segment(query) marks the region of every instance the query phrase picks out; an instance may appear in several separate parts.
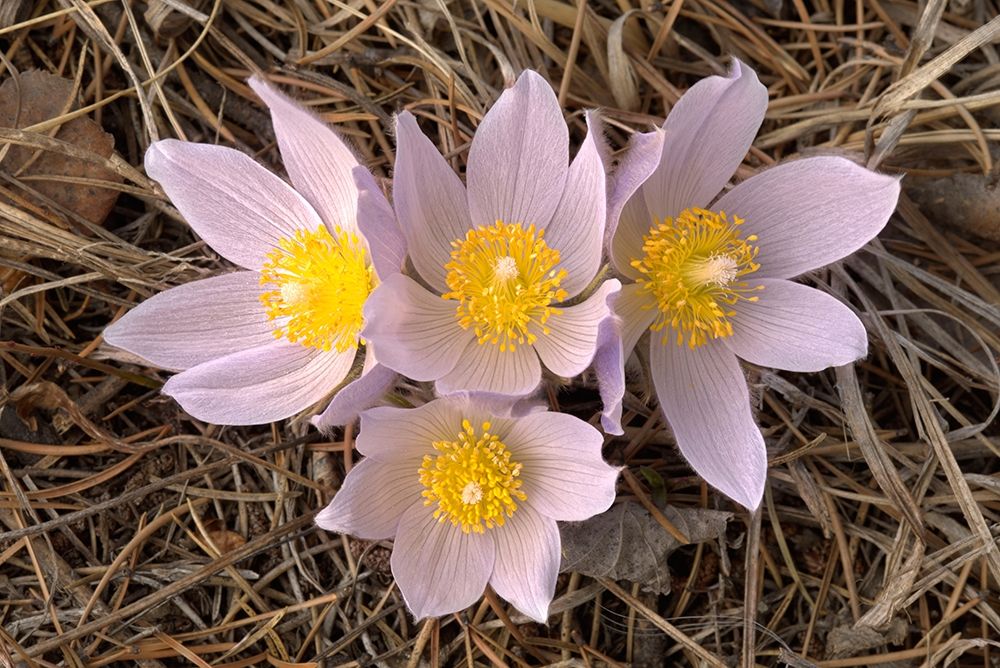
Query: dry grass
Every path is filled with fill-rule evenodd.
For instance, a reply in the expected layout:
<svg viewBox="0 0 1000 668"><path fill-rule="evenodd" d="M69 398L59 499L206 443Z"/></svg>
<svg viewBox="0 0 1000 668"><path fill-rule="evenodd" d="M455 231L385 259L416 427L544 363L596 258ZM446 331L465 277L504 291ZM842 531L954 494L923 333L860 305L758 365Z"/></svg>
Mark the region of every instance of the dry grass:
<svg viewBox="0 0 1000 668"><path fill-rule="evenodd" d="M861 254L810 279L855 305L873 337L871 355L853 368L808 375L755 371L752 380L773 463L765 503L756 517L737 516L723 540L680 549L670 560L675 592L655 597L628 583L563 576L549 627L521 623L494 595L463 614L415 625L387 574L387 549L314 530L311 519L352 466L352 431L326 441L301 420L260 428L221 428L198 423L156 392L165 374L101 354L101 328L155 291L216 272L224 265L193 235L140 169L148 142L170 136L236 146L281 169L267 115L243 81L258 69L338 125L383 177L392 163L391 115L407 107L459 168L478 120L506 83L522 68L538 68L558 90L576 142L584 135L583 109L601 108L613 147L659 121L686 86L724 68L724 55L735 54L755 67L771 92L771 108L741 176L781 158L816 152L849 152L882 169L906 174L918 201L920 180L961 173L996 178L1000 25L994 0L792 0L772 15L781 0L681 0L653 4L624 0L388 0L139 0L1 0L0 49L2 79L35 67L75 80L85 107L24 131L0 129L0 152L14 146L80 155L123 179L89 184L122 191L103 227L29 199L34 183L0 166L0 237L3 404L0 425L0 665L151 666L681 665L996 666L1000 663L1000 433L995 426L1000 342L1000 249L904 198L887 231ZM608 459L662 474L672 505L734 508L689 473L639 385L626 398L627 435L607 442ZM60 123L86 113L116 137L110 161L52 138ZM590 418L597 403L590 384L582 382L550 395L561 408ZM652 493L640 483L622 489L622 497Z"/></svg>

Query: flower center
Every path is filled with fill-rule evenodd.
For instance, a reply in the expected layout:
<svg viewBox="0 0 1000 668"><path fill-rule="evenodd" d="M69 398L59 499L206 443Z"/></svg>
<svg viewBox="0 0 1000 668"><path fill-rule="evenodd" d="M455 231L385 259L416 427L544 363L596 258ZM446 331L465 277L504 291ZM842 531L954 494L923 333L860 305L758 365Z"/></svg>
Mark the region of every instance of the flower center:
<svg viewBox="0 0 1000 668"><path fill-rule="evenodd" d="M565 269L555 269L561 259L559 251L549 247L543 239L544 230L536 230L532 224L526 228L520 223L508 224L498 221L493 225L470 230L464 238L452 242L451 261L444 266L448 271L446 282L451 291L441 297L460 301L456 311L456 319L464 329L472 328L480 344L489 343L500 346L501 351L514 350L517 345L532 344L538 338L532 329L547 335L549 331L545 324L552 315L560 313L560 309L549 306L567 298L567 293L558 286L566 275Z"/></svg>
<svg viewBox="0 0 1000 668"><path fill-rule="evenodd" d="M313 231L299 230L292 236L281 239L277 248L270 252L260 274L260 285L272 288L259 295L270 320L284 319L274 332L276 338L284 337L293 342L327 351L334 347L339 352L345 352L358 345L360 331L363 325L362 308L375 283L374 271L368 262L365 248L356 235L336 228L334 237L324 225Z"/></svg>
<svg viewBox="0 0 1000 668"><path fill-rule="evenodd" d="M438 504L433 516L441 522L447 520L466 533L481 533L496 526L503 526L507 517L511 517L517 508L517 501L525 501L526 495L520 489L522 482L518 477L522 468L522 464L511 461L507 446L494 434L490 433L490 422L483 422L479 431L467 420L463 420L462 430L454 441L437 441L432 444L438 454L425 456L419 471L420 482L425 488L422 494L427 506Z"/></svg>
<svg viewBox="0 0 1000 668"><path fill-rule="evenodd" d="M676 218L669 218L653 225L644 237L643 258L631 261L631 265L644 276L636 281L654 298L660 314L651 326L652 331L661 331L669 324L677 333L677 345L685 343L692 348L705 344L708 339L731 336L733 332L730 319L735 313L730 307L741 299L756 301L758 297L747 294L762 289L761 285L753 286L741 279L760 268L755 261L758 251L756 235L741 237L738 228L745 221L734 216L730 222L725 213L692 208L686 209Z"/></svg>

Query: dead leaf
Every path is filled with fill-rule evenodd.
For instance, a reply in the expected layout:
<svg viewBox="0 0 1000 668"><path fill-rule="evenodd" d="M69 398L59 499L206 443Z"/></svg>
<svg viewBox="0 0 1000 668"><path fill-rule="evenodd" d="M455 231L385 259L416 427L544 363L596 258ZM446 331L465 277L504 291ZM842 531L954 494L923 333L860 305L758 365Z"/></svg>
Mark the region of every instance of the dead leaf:
<svg viewBox="0 0 1000 668"><path fill-rule="evenodd" d="M214 546L218 549L219 553L224 555L236 550L246 544L246 538L238 533L227 529L222 519L215 518L204 521L205 532L211 540Z"/></svg>
<svg viewBox="0 0 1000 668"><path fill-rule="evenodd" d="M901 619L897 618L892 621L887 631L881 632L869 626L859 624L854 626L843 625L833 628L827 636L827 645L826 658L830 660L846 658L855 656L865 651L891 644L900 644L905 637L906 625Z"/></svg>
<svg viewBox="0 0 1000 668"><path fill-rule="evenodd" d="M572 571L594 577L602 577L641 583L647 590L663 594L670 592L670 577L666 562L667 557L681 545L639 503L619 503L604 513L583 522L567 522L560 525L562 544L562 572ZM693 544L716 538L724 529L732 513L696 508L677 508L668 506L663 509L664 514Z"/></svg>
<svg viewBox="0 0 1000 668"><path fill-rule="evenodd" d="M993 178L982 174L956 173L946 177L937 178L923 177L909 177L903 181L907 194L918 204L922 211L931 221L947 225L957 230L995 241L1000 241L1000 189Z"/></svg>
<svg viewBox="0 0 1000 668"><path fill-rule="evenodd" d="M104 167L53 151L40 151L12 144L0 163L0 169L14 176L44 197L75 213L91 223L101 224L110 212L118 197L118 190L95 185L67 182L67 178L122 182L120 176ZM23 128L58 117L78 107L79 100L74 97L73 81L41 71L34 70L20 74L17 80L9 76L0 87L0 127ZM113 156L114 139L89 117L78 117L63 123L54 137L106 158ZM26 192L18 194L45 211L56 221L63 219L39 198Z"/></svg>

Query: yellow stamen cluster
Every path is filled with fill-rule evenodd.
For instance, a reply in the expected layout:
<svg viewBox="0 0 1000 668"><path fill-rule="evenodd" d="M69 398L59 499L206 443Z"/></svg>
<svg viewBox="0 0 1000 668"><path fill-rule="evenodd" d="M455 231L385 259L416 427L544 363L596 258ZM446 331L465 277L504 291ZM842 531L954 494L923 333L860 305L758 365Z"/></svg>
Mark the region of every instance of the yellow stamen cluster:
<svg viewBox="0 0 1000 668"><path fill-rule="evenodd" d="M514 350L517 345L532 344L538 337L528 328L533 322L544 335L550 333L545 323L560 310L549 305L567 299L567 292L559 287L566 274L565 269L555 269L560 260L560 251L548 247L543 238L545 230L536 230L533 224L525 228L519 223L508 224L498 221L493 225L470 230L465 238L452 242L451 261L444 266L448 271L446 282L451 291L441 296L460 302L456 310L456 318L464 329L472 328L480 344L489 343L500 346L501 351Z"/></svg>
<svg viewBox="0 0 1000 668"><path fill-rule="evenodd" d="M433 446L438 454L424 456L419 473L420 482L425 488L423 494L425 506L438 505L433 514L440 522L449 521L466 533L481 533L496 526L503 526L507 517L511 517L517 508L517 501L525 501L526 495L520 489L522 482L518 477L522 468L522 464L511 461L508 449L496 434L490 433L491 423L483 422L479 431L467 420L463 421L457 440L433 442Z"/></svg>
<svg viewBox="0 0 1000 668"><path fill-rule="evenodd" d="M685 343L692 348L705 344L708 339L731 336L733 331L730 319L735 313L731 307L741 299L756 301L759 297L747 295L763 287L753 286L741 279L759 268L755 260L758 252L756 235L741 237L738 228L744 221L734 216L730 222L725 213L693 208L684 210L679 216L655 223L644 237L643 258L631 261L631 265L643 275L638 281L642 288L654 297L660 314L651 327L652 331L660 331L669 324L677 333L677 345Z"/></svg>
<svg viewBox="0 0 1000 668"><path fill-rule="evenodd" d="M333 348L342 353L357 345L363 323L362 308L375 283L374 271L368 262L366 250L357 235L336 228L333 236L324 225L314 231L298 230L293 236L282 239L277 247L268 254L266 262L260 273L260 286L272 288L261 294L260 299L270 320L284 320L274 331L276 338L284 337L295 343L328 351Z"/></svg>

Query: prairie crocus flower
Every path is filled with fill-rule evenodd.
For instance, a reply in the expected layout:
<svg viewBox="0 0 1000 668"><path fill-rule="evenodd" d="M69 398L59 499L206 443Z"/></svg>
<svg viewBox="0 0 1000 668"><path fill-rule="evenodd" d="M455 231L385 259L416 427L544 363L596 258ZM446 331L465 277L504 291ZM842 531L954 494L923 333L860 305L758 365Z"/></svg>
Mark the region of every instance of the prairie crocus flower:
<svg viewBox="0 0 1000 668"><path fill-rule="evenodd" d="M499 417L466 395L453 395L413 409L381 407L362 412L356 447L366 457L350 471L332 502L316 516L319 527L369 540L395 539L390 567L406 603L417 619L448 614L469 607L481 596L487 584L526 615L544 624L554 592L560 561L560 538L556 520L584 520L611 507L618 470L606 464L601 457L602 435L581 419L561 413L536 412L520 418Z"/></svg>
<svg viewBox="0 0 1000 668"><path fill-rule="evenodd" d="M257 77L250 85L270 109L278 142L293 188L240 151L218 146L170 140L155 142L145 154L146 172L159 183L191 226L214 250L243 269L176 287L148 299L105 330L105 340L165 369L181 371L167 381L162 391L176 399L189 414L212 423L237 425L265 423L293 415L325 397L347 377L359 347L363 305L379 279L401 268L406 249L387 205L367 173L341 139L319 119ZM373 403L395 379L395 374L377 363L368 349L363 376L342 391L317 422L322 426L346 421ZM358 228L358 209L368 209L365 231ZM367 243L365 233L380 240L377 245ZM367 192L359 203L359 184Z"/></svg>
<svg viewBox="0 0 1000 668"><path fill-rule="evenodd" d="M417 381L436 381L439 392L478 391L521 396L534 390L541 378L540 361L557 376L572 377L583 371L593 359L599 323L608 316L607 297L621 286L617 280L604 281L587 300L569 307L564 303L578 296L595 278L600 266L606 209L606 178L592 119L588 117L589 133L569 168L568 130L552 88L537 74L528 70L497 101L477 129L469 153L466 187L407 111L396 116L397 152L393 182L394 209L415 270L426 286L402 274L389 277L374 291L365 308L367 323L363 335L377 346L382 363Z"/></svg>
<svg viewBox="0 0 1000 668"><path fill-rule="evenodd" d="M762 171L718 196L746 154L767 108L767 91L750 68L736 60L728 77L712 76L697 83L677 102L660 132L638 135L622 164L609 202L610 252L614 266L627 280L614 305L620 336L603 343L595 365L605 384L605 428L622 433L619 424L623 360L649 330L649 367L662 411L672 428L681 453L706 481L749 509L757 508L762 496L767 466L764 441L751 412L747 383L737 358L759 365L794 371L814 371L851 362L867 354L867 337L862 323L847 306L821 291L787 280L846 256L874 237L884 226L895 207L899 190L898 179L869 171L837 156L796 160Z"/></svg>

